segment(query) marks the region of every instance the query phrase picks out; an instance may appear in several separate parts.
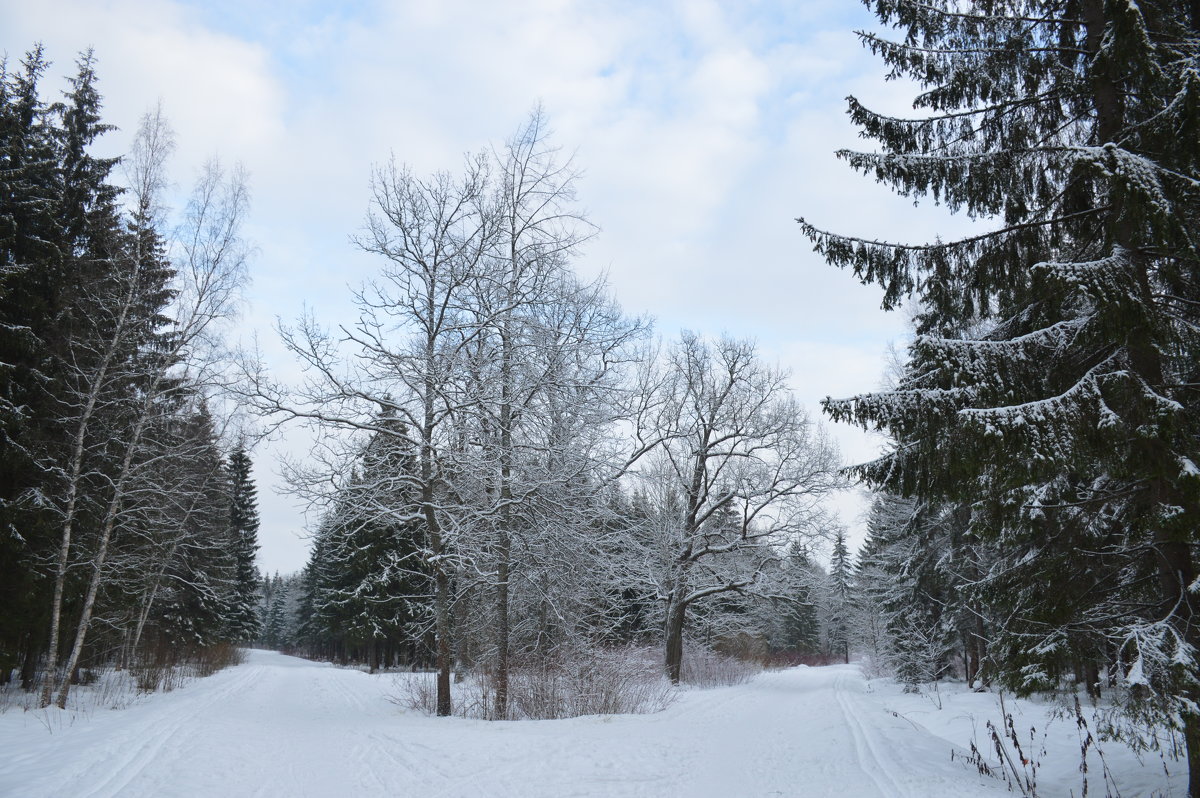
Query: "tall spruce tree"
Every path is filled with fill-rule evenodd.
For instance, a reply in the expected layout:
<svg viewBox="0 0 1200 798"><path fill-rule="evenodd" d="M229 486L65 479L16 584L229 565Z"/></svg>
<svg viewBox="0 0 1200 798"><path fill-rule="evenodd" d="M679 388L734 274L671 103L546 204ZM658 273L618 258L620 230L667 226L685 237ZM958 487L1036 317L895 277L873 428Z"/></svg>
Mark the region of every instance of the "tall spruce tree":
<svg viewBox="0 0 1200 798"><path fill-rule="evenodd" d="M258 547L257 534L259 526L255 485L251 473L251 461L244 445L240 443L230 455L227 468L229 487L229 527L230 543L235 561L235 571L226 619L228 639L236 641L252 641L259 637L262 630L258 610L260 576L256 564Z"/></svg>
<svg viewBox="0 0 1200 798"><path fill-rule="evenodd" d="M16 70L0 62L0 447L6 454L0 461L0 604L6 608L0 619L0 677L10 668L19 666L24 687L31 687L46 639L48 595L37 566L51 551L54 520L51 509L32 498L50 493L49 476L38 466L41 455L55 428L49 421L53 395L49 388L54 372L46 341L52 336L53 314L60 288L50 277L50 264L58 253L59 228L54 216L56 185L56 110L42 100L38 84L48 65L40 45L29 52Z"/></svg>
<svg viewBox="0 0 1200 798"><path fill-rule="evenodd" d="M834 418L887 429L900 444L889 454L858 469L869 482L898 493L970 506L970 532L1001 544L988 581L1003 588L1014 611L990 655L997 676L1008 686L1027 692L1057 685L1071 646L1112 652L1114 671L1129 687L1119 695L1127 719L1175 724L1186 738L1192 796L1200 796L1200 685L1197 681L1194 553L1200 521L1198 345L1200 293L1200 4L1169 0L868 0L880 20L900 31L895 41L866 32L860 37L892 70L919 83L918 119L878 115L851 98L850 116L883 151L841 153L851 164L908 196L929 196L954 210L992 221L992 231L960 240L909 246L830 234L801 219L804 230L827 260L885 288L885 308L915 296L922 306L908 371L895 390L826 403ZM1066 566L1090 589L1063 601L1064 573L1050 562Z"/></svg>

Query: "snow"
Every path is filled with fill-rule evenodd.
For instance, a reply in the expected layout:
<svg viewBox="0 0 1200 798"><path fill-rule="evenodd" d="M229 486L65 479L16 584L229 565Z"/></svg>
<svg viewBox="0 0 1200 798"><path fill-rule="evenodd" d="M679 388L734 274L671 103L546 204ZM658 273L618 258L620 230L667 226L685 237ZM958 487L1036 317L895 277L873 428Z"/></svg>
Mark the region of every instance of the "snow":
<svg viewBox="0 0 1200 798"><path fill-rule="evenodd" d="M981 775L961 759L975 732L982 750L984 716L999 717L995 696L950 690L935 696L903 694L890 680L865 681L856 665L768 672L739 687L684 691L663 713L637 716L596 716L554 721L495 722L430 718L401 708L389 698L401 692L396 680L421 677L366 674L261 651L250 651L247 662L169 693L151 696L125 709L78 715L11 710L0 716L0 795L41 796L361 796L790 796L965 798L1010 794L1001 782ZM1073 720L1058 722L1060 734L1047 747L1059 778L1038 774L1046 795L1065 795L1078 785L1078 744ZM1121 793L1129 796L1149 784L1162 788L1162 764L1155 759ZM1110 766L1137 767L1106 748ZM1017 704L1041 718L1046 708L1032 701Z"/></svg>

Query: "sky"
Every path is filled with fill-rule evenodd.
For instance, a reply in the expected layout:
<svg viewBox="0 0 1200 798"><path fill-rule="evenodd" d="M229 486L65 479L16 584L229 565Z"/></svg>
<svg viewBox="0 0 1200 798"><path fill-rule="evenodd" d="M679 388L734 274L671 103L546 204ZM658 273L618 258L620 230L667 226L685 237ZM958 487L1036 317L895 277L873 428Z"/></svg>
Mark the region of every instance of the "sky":
<svg viewBox="0 0 1200 798"><path fill-rule="evenodd" d="M868 237L918 241L963 230L966 222L892 194L835 158L839 148L870 149L845 117L847 94L889 114L911 113L912 86L883 80L884 67L859 45L854 30L875 27L866 7L848 0L677 0L377 0L337 3L312 0L0 0L0 50L13 64L39 40L54 65L42 88L46 97L60 91L79 51L94 47L106 121L119 127L97 146L101 155L124 153L143 113L160 101L178 140L171 177L182 193L211 156L247 168L253 200L245 231L255 249L242 314L230 338L260 348L270 369L285 377L294 370L273 329L309 310L327 326L352 319L351 292L381 266L350 243L367 213L370 169L392 157L421 174L461 168L465 154L504 142L540 101L549 116L554 138L583 172L577 191L581 206L600 231L575 263L585 277L606 274L617 299L630 314L648 314L668 340L684 329L756 340L763 358L791 370L793 388L815 418L822 398L849 396L879 388L889 346L904 344L907 314L880 310L882 291L822 262L794 222L800 215L826 229ZM277 457L304 445L293 435L260 444L253 453L260 511L260 565L267 573L297 571L307 562L309 517L283 489ZM883 439L824 420L848 464L874 458ZM863 540L863 496L852 490L834 501L853 543Z"/></svg>

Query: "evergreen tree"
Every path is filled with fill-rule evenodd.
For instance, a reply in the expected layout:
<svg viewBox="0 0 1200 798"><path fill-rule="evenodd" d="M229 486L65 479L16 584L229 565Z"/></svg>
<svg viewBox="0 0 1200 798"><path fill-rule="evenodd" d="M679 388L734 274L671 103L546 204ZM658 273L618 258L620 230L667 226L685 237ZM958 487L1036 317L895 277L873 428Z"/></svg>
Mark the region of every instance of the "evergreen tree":
<svg viewBox="0 0 1200 798"><path fill-rule="evenodd" d="M130 208L110 177L118 159L96 157L93 146L111 126L103 123L94 56L84 53L60 103L41 99L39 82L48 65L39 46L28 54L18 71L0 63L0 450L0 605L0 676L20 665L23 685L30 687L44 662L43 705L57 688L60 706L67 700L71 672L82 662L101 661L117 651L127 662L150 624L154 642L206 644L219 638L230 571L224 521L213 526L214 513L223 515L224 491L214 427L205 410L200 376L210 363L195 345L211 321L224 313L242 267L237 227L243 203L217 218L193 219L179 256L188 262L187 277L176 274L164 240L156 196L165 182L163 165L171 147L168 127L153 128L161 135L147 150L144 126L128 159Z"/></svg>
<svg viewBox="0 0 1200 798"><path fill-rule="evenodd" d="M910 196L930 195L952 209L995 221L992 231L956 241L919 245L891 244L830 234L801 222L826 259L884 287L887 308L912 295L922 303L908 371L895 390L826 404L833 417L888 429L899 443L892 453L859 469L867 481L897 493L969 507L971 533L998 543L993 583L1004 587L1014 611L1000 636L1013 642L991 650L990 663L1006 686L1025 692L1054 686L1067 647L1113 651L1115 670L1131 687L1119 696L1129 718L1180 724L1189 754L1191 795L1200 795L1200 737L1193 585L1200 514L1197 319L1200 295L1200 191L1200 34L1200 9L1170 0L1140 2L999 0L870 0L881 21L900 28L897 41L863 33L864 42L899 75L914 79L923 89L915 102L927 115L902 120L873 112L851 99L851 116L883 152L842 154L852 165ZM1094 587L1063 600L1074 578Z"/></svg>
<svg viewBox="0 0 1200 798"><path fill-rule="evenodd" d="M54 374L47 344L53 336L53 317L61 288L50 276L60 237L54 215L56 184L55 110L40 99L39 82L48 65L40 45L27 54L19 70L9 71L7 62L0 62L0 447L6 454L0 461L0 604L6 608L0 619L0 676L19 665L24 687L31 687L45 643L49 600L46 581L40 577L37 564L50 556L53 545L53 511L34 497L51 494L50 476L41 467L47 440L53 440L51 380Z"/></svg>
<svg viewBox="0 0 1200 798"><path fill-rule="evenodd" d="M372 434L318 532L304 579L299 621L305 643L319 654L364 662L375 667L386 661L401 659L407 662L423 657L423 632L432 614L430 572L421 554L425 543L412 484L414 457L410 449L400 444L405 429L387 409L374 422L388 431Z"/></svg>
<svg viewBox="0 0 1200 798"><path fill-rule="evenodd" d="M793 593L791 600L781 607L781 627L775 647L801 655L811 655L819 653L821 646L821 623L819 611L820 593L825 583L826 575L811 559L805 546L798 541L789 546L786 564Z"/></svg>
<svg viewBox="0 0 1200 798"><path fill-rule="evenodd" d="M251 462L243 444L239 444L229 456L227 469L229 488L229 518L228 522L230 545L235 563L235 573L228 601L227 630L228 639L236 641L252 641L261 635L261 621L257 611L260 576L255 563L258 549L257 534L259 523L255 484L251 475Z"/></svg>
<svg viewBox="0 0 1200 798"><path fill-rule="evenodd" d="M885 663L890 638L884 615L883 593L881 589L886 577L879 563L880 546L868 529L868 537L857 554L854 572L852 599L852 615L854 619L851 631L852 644L865 655L868 666L877 672Z"/></svg>
<svg viewBox="0 0 1200 798"><path fill-rule="evenodd" d="M137 223L126 224L116 200L120 191L107 180L118 159L92 157L90 147L110 126L100 121L100 100L91 52L78 59L78 72L60 109L58 203L54 212L63 232L59 254L50 264L50 279L63 285L62 304L53 317L56 336L48 342L55 372L53 420L62 431L57 447L47 449L42 468L54 477L59 529L47 659L52 668L65 650L59 645L73 559L88 563L88 573L73 641L61 676L43 681L42 704L49 703L52 682L57 682L58 704L64 706L72 683L68 677L83 654L105 577L105 561L114 550L125 508L137 486L140 459L159 414L173 407L168 398L181 384L170 372L179 364L179 351L164 312L173 295L169 284L174 275L158 233Z"/></svg>
<svg viewBox="0 0 1200 798"><path fill-rule="evenodd" d="M263 625L263 640L268 649L279 649L290 645L290 622L288 606L289 590L288 586L277 572L271 584L270 595Z"/></svg>
<svg viewBox="0 0 1200 798"><path fill-rule="evenodd" d="M830 655L840 658L847 664L849 663L851 618L851 590L852 568L845 539L845 530L839 528L835 536L827 585L826 604L826 628L825 632L826 648Z"/></svg>
<svg viewBox="0 0 1200 798"><path fill-rule="evenodd" d="M236 573L235 553L228 536L228 476L223 466L213 422L205 402L196 401L190 413L185 407L165 417L165 429L156 431L157 445L151 450L149 463L158 475L130 509L135 510L142 544L126 558L129 568L153 576L143 594L143 621L149 621L155 642L172 650L191 650L232 638L229 632L230 596ZM154 544L148 551L144 543Z"/></svg>

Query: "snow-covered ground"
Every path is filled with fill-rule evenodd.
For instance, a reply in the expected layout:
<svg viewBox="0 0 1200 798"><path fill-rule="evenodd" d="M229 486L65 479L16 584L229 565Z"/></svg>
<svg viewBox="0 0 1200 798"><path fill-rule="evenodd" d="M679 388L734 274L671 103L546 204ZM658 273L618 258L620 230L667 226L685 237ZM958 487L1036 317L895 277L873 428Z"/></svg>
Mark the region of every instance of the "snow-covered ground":
<svg viewBox="0 0 1200 798"><path fill-rule="evenodd" d="M597 716L555 721L495 722L430 718L403 710L388 698L398 693L396 677L335 668L269 652L250 651L247 662L167 694L150 696L125 709L78 715L11 710L0 715L0 796L45 796L154 796L523 796L799 796L961 798L1010 794L1001 782L981 776L950 752L964 753L975 727L983 749L985 717L999 718L995 697L950 690L941 692L941 710L930 697L905 695L884 679L866 683L856 666L801 668L763 674L741 687L686 691L663 713L637 716ZM1039 783L1045 796L1079 794L1078 741L1073 722L1059 721L1047 737ZM1104 749L1110 765L1124 780L1120 795L1184 794L1178 775L1167 781L1157 757L1139 765L1125 750ZM1017 727L1036 725L1043 735L1045 706L1023 702ZM1094 777L1091 795L1105 794Z"/></svg>

